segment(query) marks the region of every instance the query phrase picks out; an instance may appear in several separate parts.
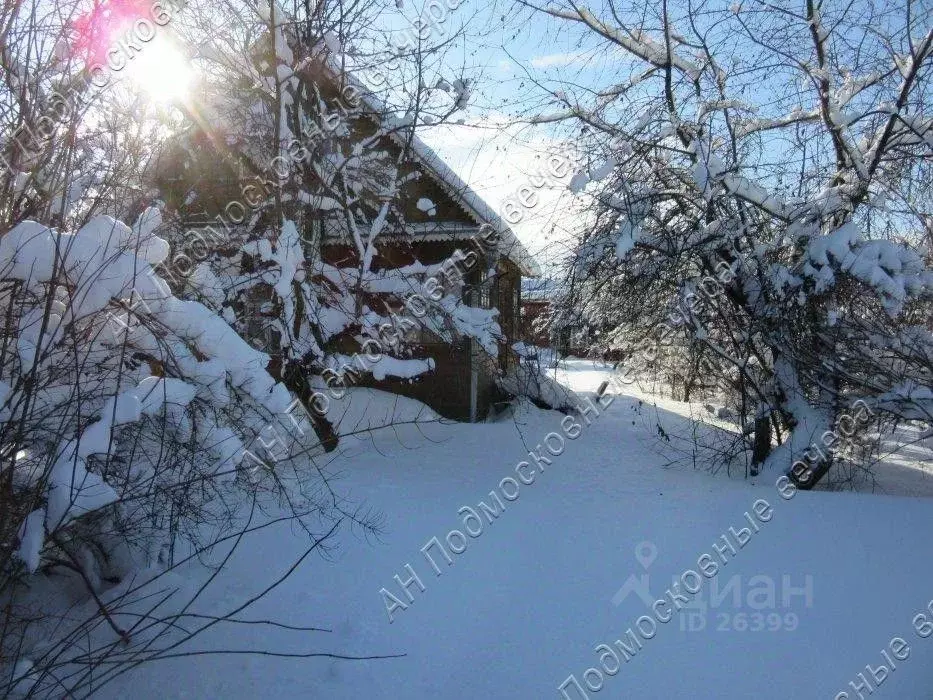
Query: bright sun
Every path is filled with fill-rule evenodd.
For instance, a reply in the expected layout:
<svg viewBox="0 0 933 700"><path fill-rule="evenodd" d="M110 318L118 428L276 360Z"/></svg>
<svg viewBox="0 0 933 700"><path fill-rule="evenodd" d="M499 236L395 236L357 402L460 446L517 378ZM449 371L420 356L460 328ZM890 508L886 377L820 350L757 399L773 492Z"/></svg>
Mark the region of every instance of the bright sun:
<svg viewBox="0 0 933 700"><path fill-rule="evenodd" d="M144 46L143 50L135 56L128 68L134 82L146 92L154 102L171 103L188 95L192 78L191 67L188 61L170 42L157 38Z"/></svg>

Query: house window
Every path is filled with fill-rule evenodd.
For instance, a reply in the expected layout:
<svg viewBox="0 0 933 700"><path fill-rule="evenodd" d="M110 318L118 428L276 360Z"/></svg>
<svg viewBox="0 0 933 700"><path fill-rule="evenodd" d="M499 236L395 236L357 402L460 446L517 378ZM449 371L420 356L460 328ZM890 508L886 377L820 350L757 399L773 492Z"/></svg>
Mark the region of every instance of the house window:
<svg viewBox="0 0 933 700"><path fill-rule="evenodd" d="M479 287L479 307L486 309L490 308L490 288L489 284L485 283Z"/></svg>

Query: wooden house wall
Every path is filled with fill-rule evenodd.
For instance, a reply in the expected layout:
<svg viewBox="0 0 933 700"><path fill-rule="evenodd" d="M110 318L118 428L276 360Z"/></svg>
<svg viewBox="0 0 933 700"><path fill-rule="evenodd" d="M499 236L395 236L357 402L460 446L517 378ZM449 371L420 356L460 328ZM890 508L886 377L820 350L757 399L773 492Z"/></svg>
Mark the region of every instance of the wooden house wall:
<svg viewBox="0 0 933 700"><path fill-rule="evenodd" d="M499 345L498 357L492 357L480 349L477 343L464 339L452 345L441 343L425 343L413 349L416 357L435 359L435 370L414 380L387 379L382 381L368 380L364 385L389 391L420 400L445 417L458 420L470 420L472 393L472 371L476 372L477 419L484 419L491 405L502 399L497 383L500 371L508 369L517 359L511 347L517 338L520 320L518 311L515 307L516 295L520 293L521 274L510 260L500 261L497 275L488 296L479 294L479 286L489 263L482 257L469 271L466 277L468 303L479 306L481 297L488 299L487 306L491 305L500 311L499 321L506 338ZM407 265L417 260L425 264L436 264L450 257L456 249L467 250L471 244L466 240L388 243L382 245L373 266L376 270ZM323 255L324 261L334 265L354 265L358 258L355 249L346 245L325 245Z"/></svg>

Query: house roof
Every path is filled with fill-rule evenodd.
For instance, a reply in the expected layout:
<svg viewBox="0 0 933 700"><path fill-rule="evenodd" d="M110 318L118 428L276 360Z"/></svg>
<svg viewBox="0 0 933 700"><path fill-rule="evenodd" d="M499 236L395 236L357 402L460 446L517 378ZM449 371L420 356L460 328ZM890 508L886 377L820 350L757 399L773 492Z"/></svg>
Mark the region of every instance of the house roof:
<svg viewBox="0 0 933 700"><path fill-rule="evenodd" d="M513 262L525 277L538 277L541 273L541 268L510 227L488 203L477 193L432 149L416 134L410 133L410 127L390 130L390 138L400 147L409 147L413 157L438 184L478 225L489 224L499 233L498 252ZM328 52L322 63L335 80L343 79L355 89L375 119L388 111L383 102L350 71L342 68L332 53Z"/></svg>
<svg viewBox="0 0 933 700"><path fill-rule="evenodd" d="M434 177L445 191L452 197L480 224L490 224L499 234L499 251L514 263L525 277L537 277L542 273L538 264L505 221L471 188L424 142L416 135L412 140L412 151L418 159ZM403 138L395 132L399 139Z"/></svg>

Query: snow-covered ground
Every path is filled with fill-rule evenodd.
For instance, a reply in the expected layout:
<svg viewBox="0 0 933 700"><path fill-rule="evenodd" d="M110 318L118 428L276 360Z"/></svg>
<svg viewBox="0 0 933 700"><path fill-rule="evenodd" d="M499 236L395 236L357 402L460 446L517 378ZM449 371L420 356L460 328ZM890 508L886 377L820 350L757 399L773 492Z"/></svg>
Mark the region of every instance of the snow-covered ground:
<svg viewBox="0 0 933 700"><path fill-rule="evenodd" d="M914 619L933 601L933 560L929 555L933 500L877 494L799 493L786 501L775 489L776 473L748 481L671 462L657 447L658 421L668 428L687 425L685 405L663 400L651 406L646 396L619 396L528 484L505 482L504 510L447 563L434 546L429 549L443 573L438 577L420 550L433 539L464 528L458 510L487 502L504 477L518 478L514 467L551 432L561 433L561 414L528 408L513 421L476 425L432 425L422 430L387 431L353 445L330 468L344 475L339 487L350 497L384 513L384 535L372 542L347 529L329 560L311 556L281 587L239 617L329 628L332 632L302 633L267 625L221 624L202 636L190 650L257 649L272 653L325 652L365 656L404 654L401 658L360 661L239 655L201 655L163 661L138 668L106 687L99 696L117 698L523 698L562 697L558 687L572 674L583 684L605 648L641 625L640 648L614 675L590 673L588 697L665 698L807 698L860 697L847 683L884 663L889 675L879 684L868 678L875 697L933 698L933 641L915 632ZM282 574L308 542L284 524L260 531L243 543L215 588L199 602L202 612L221 612ZM665 624L656 622L669 608L650 606L706 553L720 561L712 546L752 523L758 529L712 578L704 578L690 605ZM582 361L566 365L557 376L582 394L593 393L605 374ZM408 563L424 587L411 583L412 603L394 577L409 579ZM387 616L383 587L408 606ZM895 658L889 644L901 636L911 648L906 659ZM772 504L765 523L752 508L759 498Z"/></svg>

